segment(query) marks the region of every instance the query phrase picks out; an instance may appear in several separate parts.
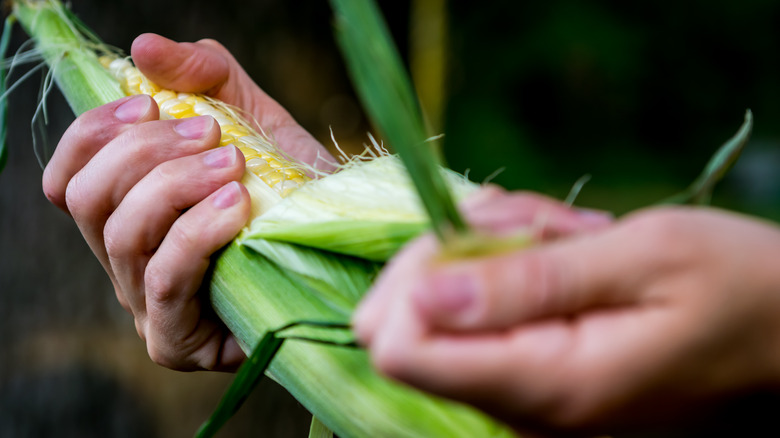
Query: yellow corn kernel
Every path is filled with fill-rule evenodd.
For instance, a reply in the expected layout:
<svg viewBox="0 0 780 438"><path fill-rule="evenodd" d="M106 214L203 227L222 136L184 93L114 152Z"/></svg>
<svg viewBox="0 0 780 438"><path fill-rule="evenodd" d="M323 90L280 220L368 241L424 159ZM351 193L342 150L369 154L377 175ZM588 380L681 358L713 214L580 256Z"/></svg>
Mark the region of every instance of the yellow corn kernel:
<svg viewBox="0 0 780 438"><path fill-rule="evenodd" d="M259 160L259 155L257 151L254 149L250 148L240 145L236 145L238 148L242 153L247 161L252 160L250 159L258 158Z"/></svg>
<svg viewBox="0 0 780 438"><path fill-rule="evenodd" d="M153 97L159 106L163 104L163 102L176 98L176 93L173 92L169 90L161 90L153 95Z"/></svg>
<svg viewBox="0 0 780 438"><path fill-rule="evenodd" d="M246 165L248 170L256 175L260 175L266 173L271 170L266 161L260 158L255 157L253 158L247 159Z"/></svg>
<svg viewBox="0 0 780 438"><path fill-rule="evenodd" d="M272 187L273 187L284 179L284 175L277 171L273 171L275 172L270 172L265 174L261 176L261 179L267 184Z"/></svg>
<svg viewBox="0 0 780 438"><path fill-rule="evenodd" d="M140 94L143 94L152 95L152 96L160 91L160 88L155 84L149 81L142 81L139 88L140 88Z"/></svg>
<svg viewBox="0 0 780 438"><path fill-rule="evenodd" d="M170 107L166 112L173 117L178 119L181 118L186 118L196 116L196 115L191 104L184 102L178 102Z"/></svg>
<svg viewBox="0 0 780 438"><path fill-rule="evenodd" d="M222 128L222 132L232 135L237 138L250 135L250 133L247 129L240 126L234 125L227 125Z"/></svg>
<svg viewBox="0 0 780 438"><path fill-rule="evenodd" d="M147 94L153 97L160 108L161 117L178 119L200 115L208 115L214 118L220 126L222 133L219 146L233 144L241 150L247 162L247 171L255 175L282 196L286 196L296 188L305 183L309 178L284 157L275 151L269 141L252 130L247 123L236 119L236 114L213 100L197 94L162 89L139 72L127 58L112 59L103 56L99 61L120 83L126 94Z"/></svg>
<svg viewBox="0 0 780 438"><path fill-rule="evenodd" d="M236 141L235 137L232 136L228 134L222 134L220 141L220 146L225 146L232 143L235 143Z"/></svg>
<svg viewBox="0 0 780 438"><path fill-rule="evenodd" d="M132 76L128 77L127 81L122 84L123 91L128 94L140 94L140 86L142 81L139 76Z"/></svg>

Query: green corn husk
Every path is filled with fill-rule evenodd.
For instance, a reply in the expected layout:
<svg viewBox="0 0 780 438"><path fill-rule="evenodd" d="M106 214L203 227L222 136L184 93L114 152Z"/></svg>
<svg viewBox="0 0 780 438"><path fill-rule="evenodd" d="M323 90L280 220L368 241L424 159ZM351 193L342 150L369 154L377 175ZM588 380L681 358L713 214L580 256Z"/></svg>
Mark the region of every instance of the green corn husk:
<svg viewBox="0 0 780 438"><path fill-rule="evenodd" d="M265 239L291 242L375 261L386 261L405 243L429 228L429 221L405 169L400 161L394 156L383 156L367 162L355 161L338 173L306 185L295 192L255 220L241 239L242 243L249 245L256 239ZM442 175L457 199L462 199L479 187L453 171L443 170Z"/></svg>
<svg viewBox="0 0 780 438"><path fill-rule="evenodd" d="M99 54L94 49L104 47L75 17L69 10L57 2L27 1L13 1L13 14L36 43L36 47L51 70L56 84L65 96L75 114L79 115L101 104L113 101L125 96L120 86L98 61ZM85 49L92 46L93 50Z"/></svg>
<svg viewBox="0 0 780 438"><path fill-rule="evenodd" d="M400 167L396 159L388 157L368 164L356 163L337 174L311 182L261 216L218 256L215 262L211 282L211 298L215 309L248 352L269 330L300 320L346 321L360 298L370 285L384 260L406 241L428 227L423 209L415 203L413 191L407 179L398 177ZM429 396L381 377L373 370L364 351L343 349L291 340L286 342L270 366L270 375L281 384L325 425L341 437L495 437L514 436L510 430L477 411L463 405ZM76 114L120 98L123 94L115 80L102 69L95 52L103 47L74 17L56 0L40 1L18 0L13 2L14 14L32 37L52 70L57 83ZM401 205L394 216L361 207L361 199ZM459 198L473 190L474 185L445 171L446 178ZM353 194L342 189L346 186L355 187ZM330 208L323 208L325 198Z"/></svg>

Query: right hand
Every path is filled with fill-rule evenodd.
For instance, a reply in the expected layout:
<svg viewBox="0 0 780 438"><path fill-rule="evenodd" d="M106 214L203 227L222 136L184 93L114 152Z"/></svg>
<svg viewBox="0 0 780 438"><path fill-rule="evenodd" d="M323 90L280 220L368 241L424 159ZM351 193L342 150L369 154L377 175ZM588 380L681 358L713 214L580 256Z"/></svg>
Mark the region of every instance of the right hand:
<svg viewBox="0 0 780 438"><path fill-rule="evenodd" d="M43 190L50 201L70 214L110 277L120 304L133 315L138 333L146 342L150 358L166 367L185 370L205 369L234 370L245 357L232 335L211 310L206 297L199 291L212 255L231 240L246 223L250 211L248 191L239 183L245 168L243 155L233 145L219 148L220 128L209 116L178 120L159 120L159 111L152 97L141 95L121 99L84 113L68 128L43 174ZM181 44L149 33L136 38L131 51L136 65L145 75L160 86L178 91L203 93L250 112L288 154L304 162L327 169L328 164L317 157L329 158L327 151L280 106L255 84L224 47L212 40Z"/></svg>

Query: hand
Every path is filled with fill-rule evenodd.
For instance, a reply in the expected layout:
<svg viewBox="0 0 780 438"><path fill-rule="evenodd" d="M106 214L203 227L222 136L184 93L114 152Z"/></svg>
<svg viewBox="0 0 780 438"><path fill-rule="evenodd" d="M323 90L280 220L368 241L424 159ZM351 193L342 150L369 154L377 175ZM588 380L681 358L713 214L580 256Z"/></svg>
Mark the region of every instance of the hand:
<svg viewBox="0 0 780 438"><path fill-rule="evenodd" d="M246 167L241 152L233 146L219 148L220 128L209 116L178 120L160 120L157 106L152 98L144 95L120 99L79 116L63 136L43 176L43 189L50 201L71 214L85 238L111 278L120 304L133 315L138 333L146 341L150 358L163 366L184 370L199 369L234 370L245 356L228 330L211 311L206 297L199 292L212 254L231 240L249 219L249 194L239 182ZM132 54L139 69L160 86L187 92L201 92L250 111L290 155L312 164L327 153L289 114L254 84L226 49L209 39L194 43L177 43L155 35L142 35L133 43Z"/></svg>
<svg viewBox="0 0 780 438"><path fill-rule="evenodd" d="M472 404L523 431L560 434L614 433L672 421L738 393L778 385L780 326L780 230L774 225L711 209L661 208L638 212L606 228L571 234L526 250L477 259L448 262L437 261L437 246L431 237L423 238L404 250L385 271L355 317L356 330L380 371L425 390ZM512 198L498 199L492 207L509 215Z"/></svg>

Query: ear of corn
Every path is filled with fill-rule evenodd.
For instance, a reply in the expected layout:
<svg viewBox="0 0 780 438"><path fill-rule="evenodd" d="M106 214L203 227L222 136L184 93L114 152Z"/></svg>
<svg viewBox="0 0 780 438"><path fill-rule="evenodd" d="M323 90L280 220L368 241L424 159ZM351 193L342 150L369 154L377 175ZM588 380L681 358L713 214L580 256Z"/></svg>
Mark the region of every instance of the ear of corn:
<svg viewBox="0 0 780 438"><path fill-rule="evenodd" d="M287 169L301 170L276 152L262 135L257 141L245 138L251 124L238 121L236 112L212 113L226 107L201 97L164 90L137 75L128 62L105 58L101 65L98 55L112 55L97 42L86 38L59 1L15 0L14 12L50 65L59 86L77 114L135 92L150 93L160 103L164 118L209 113L220 123L224 135L233 137L222 141L259 149L245 150L251 171L258 156L278 175L279 170L303 189L286 190L294 185L248 171L244 180L252 196L255 220L215 261L210 293L214 308L248 351L268 331L297 320L345 321L364 292L370 285L381 264L399 245L428 227L420 204L416 203L408 181L398 177L398 165L394 158L383 159L362 168L363 164L350 165L343 173L309 182L299 174ZM429 396L382 378L374 372L364 352L288 340L270 366L270 374L330 429L342 437L493 437L512 436L512 432L471 408ZM380 209L362 208L361 200L379 205L406 204L392 215ZM462 197L474 186L447 175ZM349 241L353 223L360 232L359 238ZM283 163L275 168L271 159ZM258 168L269 170L260 162Z"/></svg>
<svg viewBox="0 0 780 438"><path fill-rule="evenodd" d="M219 146L235 145L244 155L246 162L246 171L242 182L249 190L253 198L251 217L256 217L301 186L309 179L305 174L302 166L287 158L262 131L258 132L250 123L243 118L238 110L206 96L163 89L142 75L138 69L133 66L129 59L112 55L100 56L100 62L120 84L123 91L128 95L146 94L152 96L159 106L161 119L178 119L197 116L212 116L219 125L222 132Z"/></svg>

